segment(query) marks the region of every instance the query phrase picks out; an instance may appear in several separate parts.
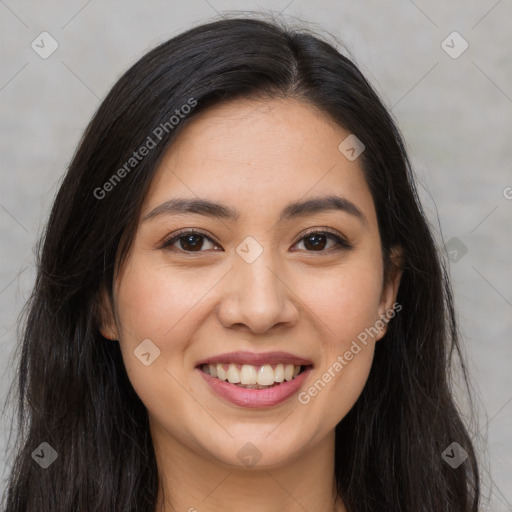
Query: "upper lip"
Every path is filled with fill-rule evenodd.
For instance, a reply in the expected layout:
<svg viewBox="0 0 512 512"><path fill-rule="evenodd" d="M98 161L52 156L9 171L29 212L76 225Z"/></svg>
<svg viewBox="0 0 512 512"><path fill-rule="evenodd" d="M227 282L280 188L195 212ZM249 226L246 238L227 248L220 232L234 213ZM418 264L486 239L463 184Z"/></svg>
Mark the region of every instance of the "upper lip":
<svg viewBox="0 0 512 512"><path fill-rule="evenodd" d="M312 365L311 361L294 355L290 353L279 351L259 353L254 353L246 351L236 351L238 352L233 352L216 355L203 360L196 365L200 366L204 364L230 363L243 365L246 364L256 366L262 366L266 364L272 365L281 363L286 364L292 364L298 366L305 365L303 366Z"/></svg>

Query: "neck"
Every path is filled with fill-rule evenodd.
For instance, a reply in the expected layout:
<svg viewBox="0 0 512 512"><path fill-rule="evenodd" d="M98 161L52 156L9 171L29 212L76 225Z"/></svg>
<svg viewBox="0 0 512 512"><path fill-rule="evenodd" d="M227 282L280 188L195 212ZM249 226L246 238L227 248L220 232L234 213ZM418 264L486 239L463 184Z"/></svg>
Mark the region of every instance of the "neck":
<svg viewBox="0 0 512 512"><path fill-rule="evenodd" d="M336 500L336 488L334 480L334 430L312 449L301 451L300 456L276 467L258 468L257 465L250 468L231 466L192 450L153 425L151 429L160 479L156 512L186 511L191 512L234 512L242 509L246 512L305 512L346 512L340 500Z"/></svg>

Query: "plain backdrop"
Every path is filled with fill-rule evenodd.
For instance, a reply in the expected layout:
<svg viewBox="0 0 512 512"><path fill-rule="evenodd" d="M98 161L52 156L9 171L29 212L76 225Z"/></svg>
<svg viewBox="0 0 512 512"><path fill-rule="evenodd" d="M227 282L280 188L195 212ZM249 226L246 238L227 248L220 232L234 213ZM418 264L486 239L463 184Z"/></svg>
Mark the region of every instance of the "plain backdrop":
<svg viewBox="0 0 512 512"><path fill-rule="evenodd" d="M491 499L483 510L512 511L512 301L512 140L512 53L512 2L499 0L445 1L404 0L372 1L319 0L233 1L226 0L150 1L88 0L56 1L0 0L0 97L1 115L0 232L1 236L0 283L0 400L2 407L14 375L17 317L30 292L35 276L33 250L45 224L54 195L84 129L99 104L120 74L152 47L186 29L231 10L263 10L293 21L296 17L318 30L325 30L344 43L392 113L404 135L418 180L422 199L440 247L446 249L465 349L478 404L479 423L473 434L481 447L485 496ZM6 452L12 408L7 403L0 427L0 493L4 488L9 468ZM59 44L54 53L44 59L31 45L45 31Z"/></svg>

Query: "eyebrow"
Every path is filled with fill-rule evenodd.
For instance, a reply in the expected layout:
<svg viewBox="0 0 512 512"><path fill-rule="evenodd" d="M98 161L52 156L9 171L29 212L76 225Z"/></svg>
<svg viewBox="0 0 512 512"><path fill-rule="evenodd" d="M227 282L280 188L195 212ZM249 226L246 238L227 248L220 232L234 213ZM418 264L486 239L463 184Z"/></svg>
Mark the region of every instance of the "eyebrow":
<svg viewBox="0 0 512 512"><path fill-rule="evenodd" d="M143 222L163 214L169 215L190 214L195 214L217 218L236 221L240 216L240 212L231 207L204 199L174 198L163 203L144 216ZM291 203L286 206L280 214L279 221L287 220L308 215L329 211L342 211L355 217L366 226L368 222L362 211L353 203L347 199L336 195L330 195Z"/></svg>

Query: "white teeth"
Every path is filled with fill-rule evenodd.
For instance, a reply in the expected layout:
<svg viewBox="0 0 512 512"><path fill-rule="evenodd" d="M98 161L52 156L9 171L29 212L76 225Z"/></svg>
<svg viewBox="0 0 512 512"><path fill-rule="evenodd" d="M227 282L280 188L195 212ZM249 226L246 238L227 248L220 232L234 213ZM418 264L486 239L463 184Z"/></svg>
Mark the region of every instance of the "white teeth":
<svg viewBox="0 0 512 512"><path fill-rule="evenodd" d="M301 366L289 364L277 364L274 369L270 364L260 366L256 366L245 364L239 369L236 364L207 364L202 367L203 371L220 380L227 381L233 384L239 384L243 386L269 386L286 381L290 381L299 375ZM225 368L227 365L227 372Z"/></svg>
<svg viewBox="0 0 512 512"><path fill-rule="evenodd" d="M257 382L257 371L255 367L251 365L243 365L240 372L240 380L241 384L256 384Z"/></svg>
<svg viewBox="0 0 512 512"><path fill-rule="evenodd" d="M217 374L217 378L224 381L227 380L227 375L225 369L224 369L222 364L217 364L216 366Z"/></svg>
<svg viewBox="0 0 512 512"><path fill-rule="evenodd" d="M258 372L257 383L260 385L270 385L274 384L274 372L271 365L265 365L260 367Z"/></svg>
<svg viewBox="0 0 512 512"><path fill-rule="evenodd" d="M283 382L284 380L284 365L282 364L278 364L275 369L275 374L274 378L275 382Z"/></svg>
<svg viewBox="0 0 512 512"><path fill-rule="evenodd" d="M237 365L231 364L230 364L228 368L227 374L227 378L229 382L233 384L240 383L240 372L236 366Z"/></svg>

